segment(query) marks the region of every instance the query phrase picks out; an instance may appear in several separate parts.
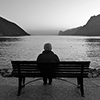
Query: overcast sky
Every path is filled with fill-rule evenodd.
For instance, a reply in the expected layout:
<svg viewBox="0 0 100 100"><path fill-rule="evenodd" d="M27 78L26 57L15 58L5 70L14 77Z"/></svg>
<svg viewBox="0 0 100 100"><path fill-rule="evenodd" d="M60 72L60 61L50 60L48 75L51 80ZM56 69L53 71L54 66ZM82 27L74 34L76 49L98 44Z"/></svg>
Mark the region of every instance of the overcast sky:
<svg viewBox="0 0 100 100"><path fill-rule="evenodd" d="M39 30L37 31L44 30L65 30L71 28L80 26L84 25L88 21L91 16L100 14L100 0L0 0L0 16L5 18L16 23L20 26L25 30L28 32L30 31Z"/></svg>

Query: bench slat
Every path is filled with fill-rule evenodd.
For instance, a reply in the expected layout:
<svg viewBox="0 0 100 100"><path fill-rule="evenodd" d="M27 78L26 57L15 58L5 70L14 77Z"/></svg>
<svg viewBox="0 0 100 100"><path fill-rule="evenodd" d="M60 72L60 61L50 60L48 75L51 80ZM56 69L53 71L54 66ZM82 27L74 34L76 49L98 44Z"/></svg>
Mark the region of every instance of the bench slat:
<svg viewBox="0 0 100 100"><path fill-rule="evenodd" d="M85 74L85 77L88 73L89 69L89 63L91 62L87 61L61 61L58 63L50 63L52 62L48 63L39 63L35 61L12 61L11 64L12 62L13 71L13 75L17 76L16 75L20 73L18 72L20 68L20 72L23 76L25 75L26 77L29 76L31 77L32 74L32 76L36 75L40 73L39 71L40 71L39 67L37 66L38 64L42 66L40 67L47 66L47 68L49 64L49 67L53 68L54 67L57 65L60 65L58 66L57 66L55 70L56 76L60 77L60 76L64 77L62 76L66 77L64 76L68 77L66 76L76 77L77 75L81 75L82 68L83 70L83 77ZM33 74L35 73L37 72L37 74ZM47 70L49 70L48 68ZM28 75L29 73L30 75Z"/></svg>

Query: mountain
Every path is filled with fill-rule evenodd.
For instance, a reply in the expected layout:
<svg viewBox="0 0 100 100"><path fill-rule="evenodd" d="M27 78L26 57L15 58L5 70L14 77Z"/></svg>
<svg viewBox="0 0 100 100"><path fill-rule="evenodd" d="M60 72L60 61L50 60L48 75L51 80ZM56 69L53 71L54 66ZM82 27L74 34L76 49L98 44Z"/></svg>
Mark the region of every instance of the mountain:
<svg viewBox="0 0 100 100"><path fill-rule="evenodd" d="M92 16L88 21L86 24L87 25L85 25L74 34L76 35L80 35L93 36L100 36L100 15L96 15L98 16Z"/></svg>
<svg viewBox="0 0 100 100"><path fill-rule="evenodd" d="M65 31L61 33L61 30L59 34L60 35L71 35L84 36L100 36L100 15L96 15L98 16L93 16L87 21L86 25L85 25L81 27L76 28L68 30Z"/></svg>
<svg viewBox="0 0 100 100"><path fill-rule="evenodd" d="M30 35L27 33L21 28L16 24L5 19L1 17L0 18L0 36L21 36Z"/></svg>
<svg viewBox="0 0 100 100"><path fill-rule="evenodd" d="M69 29L65 31L59 31L59 35L73 35L82 27L79 27L75 28Z"/></svg>

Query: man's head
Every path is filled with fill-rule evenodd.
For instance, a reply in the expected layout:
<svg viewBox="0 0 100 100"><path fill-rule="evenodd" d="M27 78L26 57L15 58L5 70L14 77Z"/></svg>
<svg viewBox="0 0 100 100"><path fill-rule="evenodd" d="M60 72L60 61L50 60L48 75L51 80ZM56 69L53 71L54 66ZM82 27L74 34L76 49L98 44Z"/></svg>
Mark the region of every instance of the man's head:
<svg viewBox="0 0 100 100"><path fill-rule="evenodd" d="M44 46L44 50L49 51L53 50L52 49L52 45L50 43L46 43Z"/></svg>

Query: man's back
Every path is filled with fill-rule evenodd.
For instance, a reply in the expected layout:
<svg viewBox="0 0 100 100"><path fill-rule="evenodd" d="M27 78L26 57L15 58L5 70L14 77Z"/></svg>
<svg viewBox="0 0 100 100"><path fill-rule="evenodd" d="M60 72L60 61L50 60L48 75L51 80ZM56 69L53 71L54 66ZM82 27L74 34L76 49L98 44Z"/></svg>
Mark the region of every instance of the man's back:
<svg viewBox="0 0 100 100"><path fill-rule="evenodd" d="M51 51L43 51L42 54L39 55L37 59L38 62L59 62L59 60L58 56Z"/></svg>

